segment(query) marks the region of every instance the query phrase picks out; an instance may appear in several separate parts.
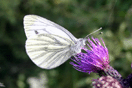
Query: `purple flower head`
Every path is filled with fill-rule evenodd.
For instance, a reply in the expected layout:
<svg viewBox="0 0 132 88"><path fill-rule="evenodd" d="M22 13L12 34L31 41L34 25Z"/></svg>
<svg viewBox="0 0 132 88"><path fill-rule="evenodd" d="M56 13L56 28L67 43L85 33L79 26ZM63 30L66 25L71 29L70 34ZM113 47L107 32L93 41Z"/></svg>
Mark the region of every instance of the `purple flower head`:
<svg viewBox="0 0 132 88"><path fill-rule="evenodd" d="M119 82L115 79L110 76L103 76L97 79L95 79L91 80L94 81L92 83L94 88L123 88L121 84L119 83L121 82Z"/></svg>
<svg viewBox="0 0 132 88"><path fill-rule="evenodd" d="M97 72L101 70L103 70L107 68L108 65L109 67L109 59L108 50L106 46L105 45L104 41L101 39L103 44L103 47L99 41L99 39L95 38L92 37L92 39L88 38L88 43L90 44L87 44L90 49L88 49L83 47L82 50L86 51L84 52L86 53L82 52L80 53L75 56L73 57L75 58L71 58L74 62L70 62L70 64L72 64L75 69L82 72L89 73L93 72ZM77 63L74 63L75 61Z"/></svg>

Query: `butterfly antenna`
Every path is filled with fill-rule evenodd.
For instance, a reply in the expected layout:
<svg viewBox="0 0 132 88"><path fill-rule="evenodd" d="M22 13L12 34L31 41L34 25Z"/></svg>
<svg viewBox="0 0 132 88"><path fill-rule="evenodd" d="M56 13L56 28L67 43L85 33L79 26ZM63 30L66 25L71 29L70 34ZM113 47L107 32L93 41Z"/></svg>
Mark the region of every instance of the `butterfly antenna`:
<svg viewBox="0 0 132 88"><path fill-rule="evenodd" d="M86 38L90 35L102 29L102 27L93 32L89 34L84 38Z"/></svg>

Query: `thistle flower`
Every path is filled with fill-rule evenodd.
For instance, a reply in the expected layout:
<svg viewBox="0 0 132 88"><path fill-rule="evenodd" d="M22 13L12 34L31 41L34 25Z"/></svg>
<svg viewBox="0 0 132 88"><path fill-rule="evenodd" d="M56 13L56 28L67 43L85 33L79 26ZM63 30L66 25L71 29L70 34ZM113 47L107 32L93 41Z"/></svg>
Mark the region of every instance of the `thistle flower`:
<svg viewBox="0 0 132 88"><path fill-rule="evenodd" d="M110 76L103 76L97 79L92 80L93 82L92 81L93 87L94 88L123 88L119 82L117 80Z"/></svg>
<svg viewBox="0 0 132 88"><path fill-rule="evenodd" d="M132 72L127 78L128 83L131 88L132 88Z"/></svg>
<svg viewBox="0 0 132 88"><path fill-rule="evenodd" d="M86 53L82 52L78 54L75 56L73 57L75 58L70 58L75 62L70 62L70 64L72 64L75 69L79 71L87 73L96 72L106 69L109 65L109 58L108 51L107 47L106 47L104 42L103 39L101 39L103 44L102 46L99 40L100 39L94 38L92 37L92 41L89 37L88 39L88 43L90 44L87 44L90 49L90 50L85 47L81 49L85 50Z"/></svg>
<svg viewBox="0 0 132 88"><path fill-rule="evenodd" d="M122 78L120 82L123 87L124 88L132 88L132 73L128 75L127 78ZM132 65L131 63L131 67L132 69Z"/></svg>
<svg viewBox="0 0 132 88"><path fill-rule="evenodd" d="M124 87L125 88L130 88L128 87L132 88L132 73L130 74L129 74L127 78L123 79L121 83Z"/></svg>

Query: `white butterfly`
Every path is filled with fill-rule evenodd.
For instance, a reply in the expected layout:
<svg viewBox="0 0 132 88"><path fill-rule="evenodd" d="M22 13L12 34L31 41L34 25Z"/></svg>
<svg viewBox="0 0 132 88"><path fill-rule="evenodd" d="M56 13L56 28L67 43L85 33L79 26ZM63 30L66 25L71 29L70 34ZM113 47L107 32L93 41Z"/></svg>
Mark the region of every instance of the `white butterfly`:
<svg viewBox="0 0 132 88"><path fill-rule="evenodd" d="M48 20L39 16L35 15L26 15L24 18L24 27L27 38L26 43L26 51L31 60L38 66L45 69L51 69L61 65L62 64L66 61L72 56L76 55L76 54L81 52L81 48L84 47L86 39L81 39L83 38L78 39L73 36L69 31L55 23Z"/></svg>

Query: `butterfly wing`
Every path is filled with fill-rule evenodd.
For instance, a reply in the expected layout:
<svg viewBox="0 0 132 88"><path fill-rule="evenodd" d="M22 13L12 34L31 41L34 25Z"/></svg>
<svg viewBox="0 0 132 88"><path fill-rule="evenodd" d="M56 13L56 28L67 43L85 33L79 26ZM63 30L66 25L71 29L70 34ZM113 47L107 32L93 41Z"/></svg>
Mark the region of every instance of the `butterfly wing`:
<svg viewBox="0 0 132 88"><path fill-rule="evenodd" d="M78 40L69 32L69 31L64 28L53 22L51 22L51 21L39 16L35 15L26 15L24 18L24 27L27 38L28 38L35 35L39 34L43 34L41 33L46 34L52 34L62 36L66 38L75 42Z"/></svg>
<svg viewBox="0 0 132 88"><path fill-rule="evenodd" d="M76 54L76 52L74 51L80 52L80 47L78 51L77 47L74 45L77 44L78 40L78 39L73 36L69 31L55 23L48 20L39 16L33 15L26 15L24 18L24 27L27 38L26 45L26 51L31 60L38 66L42 68L49 69L54 68L60 65L70 58L71 56ZM75 46L75 48L74 47L71 46ZM73 50L76 49L75 51Z"/></svg>
<svg viewBox="0 0 132 88"><path fill-rule="evenodd" d="M68 39L57 35L49 34L40 34L36 35L27 39L26 44L26 51L29 56L34 63L38 66L45 69L51 69L56 67L60 65L70 58L72 56L72 52L70 51L70 47L75 44L74 42Z"/></svg>

